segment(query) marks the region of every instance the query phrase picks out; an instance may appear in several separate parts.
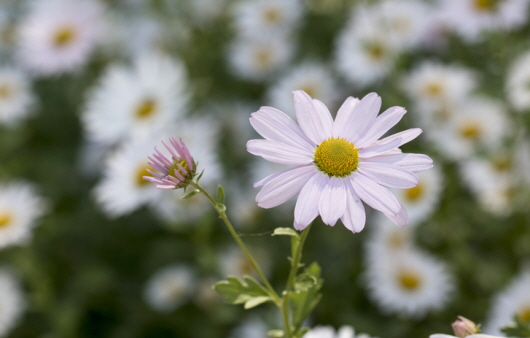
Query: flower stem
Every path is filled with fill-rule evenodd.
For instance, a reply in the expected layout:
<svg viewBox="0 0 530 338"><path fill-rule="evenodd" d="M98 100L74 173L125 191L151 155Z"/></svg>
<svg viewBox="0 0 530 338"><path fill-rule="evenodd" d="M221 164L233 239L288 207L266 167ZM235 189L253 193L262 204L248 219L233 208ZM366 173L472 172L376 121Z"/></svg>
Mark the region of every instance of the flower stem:
<svg viewBox="0 0 530 338"><path fill-rule="evenodd" d="M217 201L197 182L193 182L189 185L191 185L197 189L205 195L210 201L215 208L221 218L228 229L233 238L239 246L247 258L254 269L257 273L272 297L276 305L280 307L282 302L279 296L274 289L253 257L240 237L237 233L234 227L226 215L225 206Z"/></svg>
<svg viewBox="0 0 530 338"><path fill-rule="evenodd" d="M300 267L300 263L302 256L302 252L305 241L309 233L311 226L311 224L303 230L301 235L299 241L293 241L294 248L293 249L293 257L291 257L291 267L282 299L282 306L281 308L283 325L284 325L285 338L292 338L294 333L300 328L295 327L293 333L290 323L289 309L289 305L291 289L294 283L296 275Z"/></svg>

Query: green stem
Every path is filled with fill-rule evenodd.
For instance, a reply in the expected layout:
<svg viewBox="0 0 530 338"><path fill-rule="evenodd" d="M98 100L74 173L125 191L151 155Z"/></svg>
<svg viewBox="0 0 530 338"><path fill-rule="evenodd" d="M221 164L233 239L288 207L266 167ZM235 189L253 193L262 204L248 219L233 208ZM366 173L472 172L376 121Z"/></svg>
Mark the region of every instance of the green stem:
<svg viewBox="0 0 530 338"><path fill-rule="evenodd" d="M282 315L282 320L284 327L285 334L285 338L293 338L293 333L291 329L289 311L290 292L295 280L295 278L300 267L300 263L302 256L302 251L307 237L311 228L311 224L302 231L299 242L292 242L296 243L296 247L294 251L293 256L291 259L291 267L282 300L282 305L281 309ZM295 333L299 328L294 328Z"/></svg>
<svg viewBox="0 0 530 338"><path fill-rule="evenodd" d="M267 289L268 289L276 305L281 306L282 301L272 286L251 254L237 233L234 227L227 217L225 210L225 206L219 203L197 182L193 182L189 184L196 188L206 196L210 201L218 213L220 218L221 218L228 229L230 233L245 255L254 269L257 273Z"/></svg>

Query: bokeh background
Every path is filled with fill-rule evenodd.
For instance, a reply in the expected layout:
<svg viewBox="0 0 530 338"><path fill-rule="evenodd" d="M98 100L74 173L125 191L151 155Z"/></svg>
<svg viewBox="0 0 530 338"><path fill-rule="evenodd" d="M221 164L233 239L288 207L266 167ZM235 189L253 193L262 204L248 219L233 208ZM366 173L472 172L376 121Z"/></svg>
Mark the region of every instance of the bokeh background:
<svg viewBox="0 0 530 338"><path fill-rule="evenodd" d="M267 211L255 206L252 183L280 169L246 152L245 141L257 137L247 119L262 106L273 106L295 118L291 91L301 89L325 103L333 115L348 96L360 97L374 91L382 97L383 107L404 106L409 112L391 132L419 126L425 132L402 150L430 155L436 166L420 177L420 187L395 193L409 211L411 223L405 230L389 223L370 209L366 229L354 235L340 224L330 228L316 219L305 248L304 263L319 262L324 280L322 301L308 321L308 325L352 326L359 332L382 338L425 337L433 333L451 333L450 324L460 314L481 324L486 332L495 334L515 316L530 323L530 225L529 190L530 31L529 0L267 0L69 0L1 0L0 15L0 337L80 338L265 337L267 330L280 327L276 309L270 303L249 311L223 302L210 287L228 274L243 275L253 273L203 195L180 201L181 191L161 191L143 180L148 155L170 136L183 137L204 172L202 181L213 193L219 183L226 188L228 214L278 290L283 287L288 271L289 239L270 236L275 227L292 227L294 201Z"/></svg>

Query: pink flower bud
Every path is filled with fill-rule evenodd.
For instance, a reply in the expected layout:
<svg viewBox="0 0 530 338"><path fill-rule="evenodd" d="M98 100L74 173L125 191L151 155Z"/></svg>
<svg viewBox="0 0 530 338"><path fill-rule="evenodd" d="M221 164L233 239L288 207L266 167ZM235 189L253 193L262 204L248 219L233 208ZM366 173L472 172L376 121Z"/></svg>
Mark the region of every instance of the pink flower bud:
<svg viewBox="0 0 530 338"><path fill-rule="evenodd" d="M469 335L471 335L479 332L479 328L478 327L475 323L468 319L464 317L460 316L458 316L458 320L451 324L455 335L456 337L463 338Z"/></svg>

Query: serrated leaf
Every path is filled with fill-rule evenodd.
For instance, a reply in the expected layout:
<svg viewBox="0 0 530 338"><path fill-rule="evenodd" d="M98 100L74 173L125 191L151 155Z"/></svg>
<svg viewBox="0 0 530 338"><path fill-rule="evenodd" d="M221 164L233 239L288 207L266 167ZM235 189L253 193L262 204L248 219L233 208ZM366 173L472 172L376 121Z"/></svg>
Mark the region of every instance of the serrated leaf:
<svg viewBox="0 0 530 338"><path fill-rule="evenodd" d="M225 198L225 193L223 187L220 185L218 185L217 194L217 202L221 204L224 204Z"/></svg>
<svg viewBox="0 0 530 338"><path fill-rule="evenodd" d="M187 199L197 194L198 193L200 193L200 190L196 189L195 189L191 191L182 196L181 199Z"/></svg>
<svg viewBox="0 0 530 338"><path fill-rule="evenodd" d="M282 235L287 236L299 237L299 234L294 229L290 228L279 227L279 228L274 229L274 231L272 234L272 236Z"/></svg>
<svg viewBox="0 0 530 338"><path fill-rule="evenodd" d="M300 327L303 322L320 301L322 295L319 292L323 283L323 279L320 278L321 270L317 263L315 261L300 274L296 277L290 299L291 308L293 316L293 323L294 327Z"/></svg>
<svg viewBox="0 0 530 338"><path fill-rule="evenodd" d="M213 286L214 290L221 296L225 297L225 302L231 304L244 304L244 308L247 309L257 306L272 299L267 289L260 284L260 283L250 276L244 276L243 280L234 276L228 276L227 280L218 282Z"/></svg>

